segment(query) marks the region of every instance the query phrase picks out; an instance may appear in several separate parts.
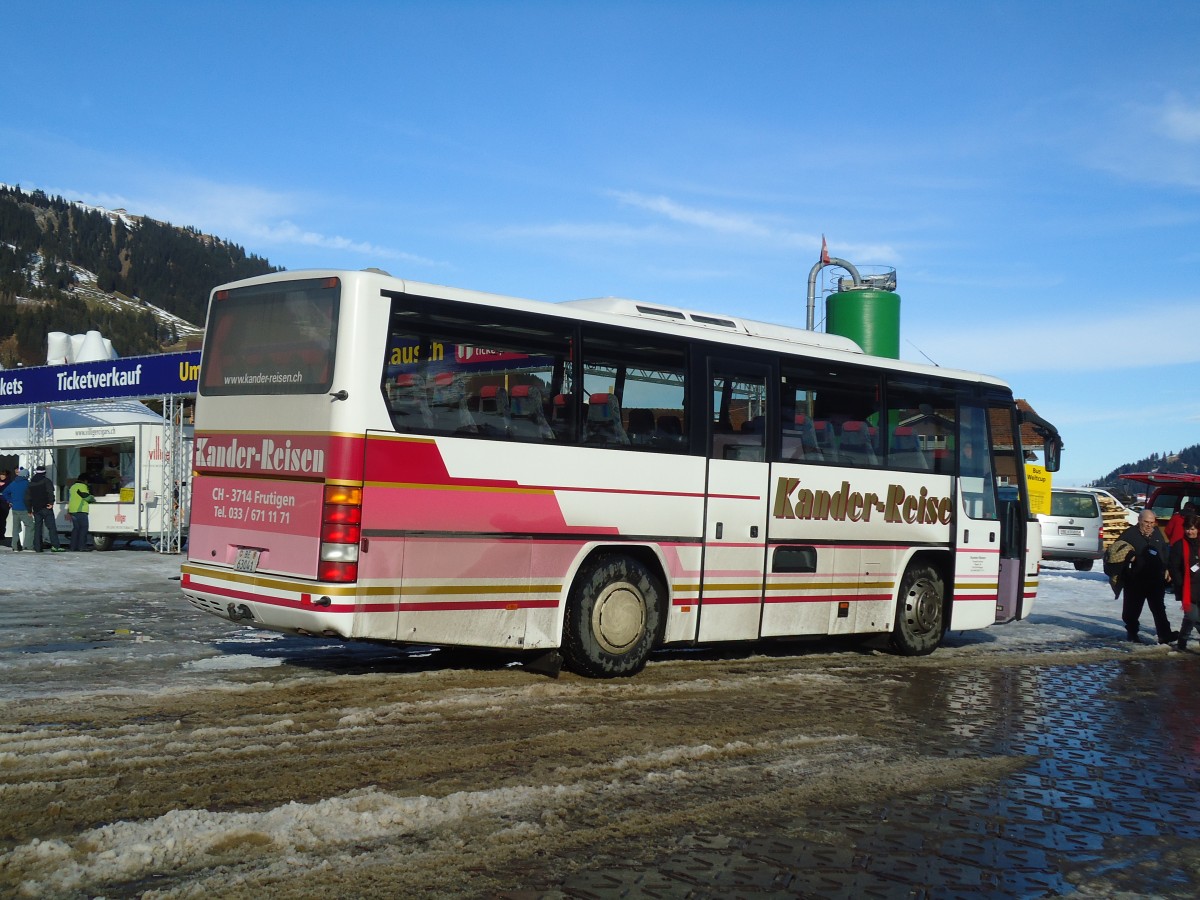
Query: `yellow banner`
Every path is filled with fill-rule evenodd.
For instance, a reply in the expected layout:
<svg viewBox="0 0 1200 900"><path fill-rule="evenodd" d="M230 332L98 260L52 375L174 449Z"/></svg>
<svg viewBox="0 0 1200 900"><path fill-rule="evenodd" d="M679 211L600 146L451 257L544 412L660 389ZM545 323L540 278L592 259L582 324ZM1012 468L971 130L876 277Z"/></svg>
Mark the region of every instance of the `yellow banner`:
<svg viewBox="0 0 1200 900"><path fill-rule="evenodd" d="M1027 463L1025 467L1030 510L1032 514L1049 514L1051 510L1051 474L1041 465Z"/></svg>

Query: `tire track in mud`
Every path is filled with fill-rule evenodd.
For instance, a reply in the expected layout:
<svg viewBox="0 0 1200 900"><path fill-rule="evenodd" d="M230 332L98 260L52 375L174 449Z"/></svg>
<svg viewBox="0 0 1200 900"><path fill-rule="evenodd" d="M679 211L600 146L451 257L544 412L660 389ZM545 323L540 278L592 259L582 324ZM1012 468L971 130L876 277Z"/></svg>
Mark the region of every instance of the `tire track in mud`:
<svg viewBox="0 0 1200 900"><path fill-rule="evenodd" d="M0 893L39 895L247 896L269 890L273 896L486 896L517 884L545 885L599 859L630 860L659 853L701 826L748 828L795 816L807 806L919 791L933 786L1001 776L1020 763L1009 759L975 760L960 756L947 736L963 722L953 711L933 715L921 688L922 662L863 656L845 664L801 659L657 663L629 681L545 680L512 670L285 678L213 691L21 702L0 709Z"/></svg>

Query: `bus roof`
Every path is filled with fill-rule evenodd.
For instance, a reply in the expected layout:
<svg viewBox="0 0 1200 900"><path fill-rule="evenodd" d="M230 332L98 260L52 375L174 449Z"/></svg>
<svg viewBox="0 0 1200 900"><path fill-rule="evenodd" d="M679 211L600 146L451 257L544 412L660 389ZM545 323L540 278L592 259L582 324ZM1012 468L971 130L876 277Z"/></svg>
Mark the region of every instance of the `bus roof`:
<svg viewBox="0 0 1200 900"><path fill-rule="evenodd" d="M735 317L690 310L654 303L648 303L622 298L608 297L603 298L563 301L556 305L597 311L617 315L639 318L659 323L667 322L713 330L725 333L763 337L827 349L862 354L862 350L854 341L841 336Z"/></svg>
<svg viewBox="0 0 1200 900"><path fill-rule="evenodd" d="M1003 380L980 373L867 355L853 340L835 335L719 314L706 313L620 298L604 298L549 302L403 279L377 268L360 270L310 269L276 272L218 286L214 291L268 283L273 281L325 277L349 279L376 278L386 282L385 289L460 302L499 307L592 322L626 326L693 339L707 339L770 350L782 343L803 346L812 357L870 365L894 371L1008 387Z"/></svg>

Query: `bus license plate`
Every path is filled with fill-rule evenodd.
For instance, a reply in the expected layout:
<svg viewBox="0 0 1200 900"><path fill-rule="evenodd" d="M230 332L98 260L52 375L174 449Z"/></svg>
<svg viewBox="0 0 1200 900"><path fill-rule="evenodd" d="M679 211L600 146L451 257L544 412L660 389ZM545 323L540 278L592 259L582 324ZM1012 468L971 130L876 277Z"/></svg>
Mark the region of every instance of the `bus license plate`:
<svg viewBox="0 0 1200 900"><path fill-rule="evenodd" d="M238 548L235 564L235 571L256 572L261 552L259 549L245 548Z"/></svg>

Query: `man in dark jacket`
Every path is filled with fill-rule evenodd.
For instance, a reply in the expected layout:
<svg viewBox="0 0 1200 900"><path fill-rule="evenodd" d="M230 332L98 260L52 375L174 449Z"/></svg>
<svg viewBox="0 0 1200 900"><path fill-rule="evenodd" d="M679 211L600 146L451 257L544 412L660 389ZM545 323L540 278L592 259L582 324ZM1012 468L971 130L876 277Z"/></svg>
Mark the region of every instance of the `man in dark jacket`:
<svg viewBox="0 0 1200 900"><path fill-rule="evenodd" d="M1138 525L1127 528L1118 538L1133 547L1126 560L1123 577L1124 595L1122 617L1129 641L1141 643L1139 619L1144 605L1148 605L1154 621L1159 643L1167 644L1177 640L1177 634L1172 631L1164 606L1164 596L1168 579L1169 547L1164 536L1157 526L1157 517L1151 509L1143 509L1139 515Z"/></svg>
<svg viewBox="0 0 1200 900"><path fill-rule="evenodd" d="M34 470L34 474L29 483L28 494L30 511L34 518L34 548L36 552L43 552L45 539L43 535L43 527L48 534L51 552L64 552L60 546L54 512L55 490L46 473L46 467L39 465Z"/></svg>

